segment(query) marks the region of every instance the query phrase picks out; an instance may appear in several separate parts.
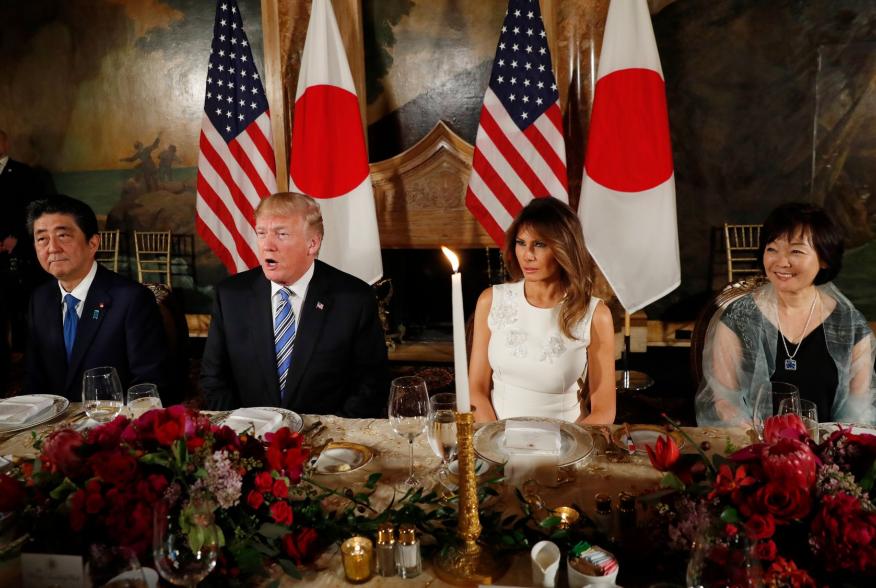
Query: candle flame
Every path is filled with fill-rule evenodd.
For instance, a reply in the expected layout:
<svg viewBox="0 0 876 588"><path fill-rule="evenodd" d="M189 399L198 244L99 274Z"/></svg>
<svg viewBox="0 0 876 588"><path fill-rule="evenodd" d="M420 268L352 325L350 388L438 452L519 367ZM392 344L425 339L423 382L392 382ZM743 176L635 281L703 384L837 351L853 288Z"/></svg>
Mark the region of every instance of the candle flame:
<svg viewBox="0 0 876 588"><path fill-rule="evenodd" d="M441 248L444 254L450 262L454 273L459 272L459 260L457 255L453 251L443 245Z"/></svg>

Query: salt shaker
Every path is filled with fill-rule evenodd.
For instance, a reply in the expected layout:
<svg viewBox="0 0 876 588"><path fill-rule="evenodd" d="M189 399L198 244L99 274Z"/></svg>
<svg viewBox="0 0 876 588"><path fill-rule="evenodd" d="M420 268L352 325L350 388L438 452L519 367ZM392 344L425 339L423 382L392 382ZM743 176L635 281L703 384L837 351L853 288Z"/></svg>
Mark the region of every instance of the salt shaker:
<svg viewBox="0 0 876 588"><path fill-rule="evenodd" d="M616 539L616 533L614 515L612 504L612 500L609 495L598 493L595 497L596 508L594 522L598 530L613 543Z"/></svg>
<svg viewBox="0 0 876 588"><path fill-rule="evenodd" d="M412 578L418 576L422 570L422 565L420 547L420 543L416 536L416 531L414 525L404 524L399 527L399 535L395 553L398 575L404 578Z"/></svg>
<svg viewBox="0 0 876 588"><path fill-rule="evenodd" d="M377 539L376 550L377 573L382 576L395 576L397 573L397 568L395 560L395 551L396 547L395 532L392 523L384 523L379 526Z"/></svg>

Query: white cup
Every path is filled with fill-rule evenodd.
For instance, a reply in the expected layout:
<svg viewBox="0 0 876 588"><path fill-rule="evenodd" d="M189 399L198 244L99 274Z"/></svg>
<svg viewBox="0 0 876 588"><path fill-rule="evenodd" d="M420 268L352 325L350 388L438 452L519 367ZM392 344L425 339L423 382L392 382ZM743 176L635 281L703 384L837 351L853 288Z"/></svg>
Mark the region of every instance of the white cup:
<svg viewBox="0 0 876 588"><path fill-rule="evenodd" d="M615 568L610 574L602 576L594 576L584 574L573 567L570 562L571 558L567 561L568 581L570 588L584 588L591 585L598 586L601 588L609 588L615 585L615 581L619 572L619 568Z"/></svg>
<svg viewBox="0 0 876 588"><path fill-rule="evenodd" d="M561 558L561 553L559 548L554 542L544 540L539 542L534 545L531 551L532 581L534 586L540 586L544 588L554 588L557 574Z"/></svg>

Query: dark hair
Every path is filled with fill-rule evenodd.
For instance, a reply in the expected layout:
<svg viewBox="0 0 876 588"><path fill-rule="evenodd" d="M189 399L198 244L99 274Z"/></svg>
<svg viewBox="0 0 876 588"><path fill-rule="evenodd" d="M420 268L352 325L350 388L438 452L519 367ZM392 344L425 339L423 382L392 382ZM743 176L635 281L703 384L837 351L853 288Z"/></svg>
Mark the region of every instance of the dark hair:
<svg viewBox="0 0 876 588"><path fill-rule="evenodd" d="M814 285L821 285L834 279L841 269L844 250L844 240L842 232L821 207L806 203L792 202L779 206L769 214L762 227L758 258L764 271L763 258L765 249L768 244L782 237L790 239L800 232L808 234L820 262L828 266L819 270L814 280Z"/></svg>
<svg viewBox="0 0 876 588"><path fill-rule="evenodd" d="M553 197L534 198L519 213L507 230L503 250L503 256L508 273L515 282L524 278L515 251L518 232L523 229L530 229L537 233L550 248L560 268L561 281L566 290L566 297L559 316L559 325L562 331L567 337L572 338L572 329L585 315L590 302L593 283L593 265L592 260L585 246L581 224L576 214L567 204Z"/></svg>
<svg viewBox="0 0 876 588"><path fill-rule="evenodd" d="M72 216L76 224L85 235L87 241L98 232L98 225L96 215L89 205L82 201L65 195L53 195L48 197L31 202L27 208L27 230L33 236L35 221L45 214L66 214Z"/></svg>

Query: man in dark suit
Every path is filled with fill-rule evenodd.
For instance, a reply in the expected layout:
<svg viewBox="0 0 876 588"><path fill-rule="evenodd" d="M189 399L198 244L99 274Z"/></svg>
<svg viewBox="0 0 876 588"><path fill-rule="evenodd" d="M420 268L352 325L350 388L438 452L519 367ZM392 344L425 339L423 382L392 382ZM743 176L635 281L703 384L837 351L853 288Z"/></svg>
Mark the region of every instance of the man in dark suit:
<svg viewBox="0 0 876 588"><path fill-rule="evenodd" d="M302 413L363 417L385 415L388 391L386 379L387 351L378 318L376 299L367 283L316 260L324 232L319 206L312 198L296 193L280 193L262 201L255 212L260 266L222 281L216 288L212 320L202 362L201 381L209 409L224 410L250 406L280 406Z"/></svg>
<svg viewBox="0 0 876 588"><path fill-rule="evenodd" d="M32 242L27 232L25 218L26 207L30 201L42 195L36 175L28 165L10 158L8 137L4 131L0 129L0 287L5 302L0 310L0 331L5 335L9 327L12 337L13 349L23 351L27 327L26 322L27 308L31 292L36 285L44 280L45 274L38 268Z"/></svg>
<svg viewBox="0 0 876 588"><path fill-rule="evenodd" d="M100 242L95 214L87 204L67 196L58 195L33 202L28 208L27 226L34 239L37 257L43 269L55 278L35 289L30 305L25 390L29 393L50 393L62 395L71 400L81 401L83 371L94 367L111 366L116 368L124 391L131 385L148 382L158 385L166 406L172 399L166 397L166 354L162 322L154 297L148 289L105 268L95 261L95 254Z"/></svg>

